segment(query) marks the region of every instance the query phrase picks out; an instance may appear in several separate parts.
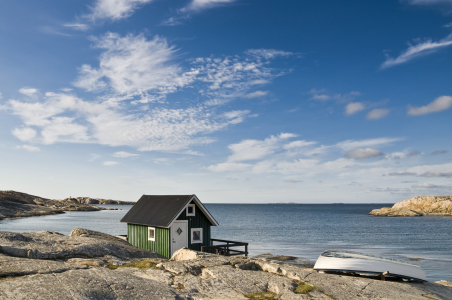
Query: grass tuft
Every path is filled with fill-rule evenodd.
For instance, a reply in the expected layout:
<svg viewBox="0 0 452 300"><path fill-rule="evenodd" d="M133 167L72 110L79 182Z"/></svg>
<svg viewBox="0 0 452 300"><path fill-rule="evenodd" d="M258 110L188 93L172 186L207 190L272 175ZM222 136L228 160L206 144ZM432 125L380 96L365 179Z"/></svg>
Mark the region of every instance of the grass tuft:
<svg viewBox="0 0 452 300"><path fill-rule="evenodd" d="M314 285L310 285L306 283L298 281L295 281L298 283L298 287L294 290L294 293L299 294L305 294L309 293L314 290L317 290L317 287Z"/></svg>
<svg viewBox="0 0 452 300"><path fill-rule="evenodd" d="M156 263L155 263L151 260L143 260L141 261L137 261L125 264L121 266L117 266L110 264L109 264L108 268L113 269L115 269L123 267L132 267L141 269L156 268Z"/></svg>
<svg viewBox="0 0 452 300"><path fill-rule="evenodd" d="M263 300L274 300L276 295L275 293L269 292L264 292L260 293L253 293L245 295L246 297L250 299Z"/></svg>

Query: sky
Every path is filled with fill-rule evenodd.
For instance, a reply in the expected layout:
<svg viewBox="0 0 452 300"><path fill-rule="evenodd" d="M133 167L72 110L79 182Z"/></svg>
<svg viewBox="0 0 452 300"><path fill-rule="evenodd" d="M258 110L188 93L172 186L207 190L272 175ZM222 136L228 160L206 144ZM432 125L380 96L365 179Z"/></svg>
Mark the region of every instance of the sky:
<svg viewBox="0 0 452 300"><path fill-rule="evenodd" d="M55 199L82 196L134 201L144 194L195 194L205 203L264 203L287 202L312 203L392 203L420 195L452 195L452 0L337 1L265 0L25 0L3 2L0 15L0 190L14 190Z"/></svg>

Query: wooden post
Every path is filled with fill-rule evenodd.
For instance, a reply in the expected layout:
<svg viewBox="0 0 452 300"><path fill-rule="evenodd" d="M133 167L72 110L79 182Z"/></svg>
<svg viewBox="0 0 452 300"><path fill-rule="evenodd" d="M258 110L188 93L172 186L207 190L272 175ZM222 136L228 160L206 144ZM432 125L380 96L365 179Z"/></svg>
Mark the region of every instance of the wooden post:
<svg viewBox="0 0 452 300"><path fill-rule="evenodd" d="M245 255L247 258L248 254L248 244L246 244L245 247Z"/></svg>
<svg viewBox="0 0 452 300"><path fill-rule="evenodd" d="M387 276L389 273L389 271L387 271L382 273L381 274L380 279L382 280L380 281L385 281L386 274Z"/></svg>

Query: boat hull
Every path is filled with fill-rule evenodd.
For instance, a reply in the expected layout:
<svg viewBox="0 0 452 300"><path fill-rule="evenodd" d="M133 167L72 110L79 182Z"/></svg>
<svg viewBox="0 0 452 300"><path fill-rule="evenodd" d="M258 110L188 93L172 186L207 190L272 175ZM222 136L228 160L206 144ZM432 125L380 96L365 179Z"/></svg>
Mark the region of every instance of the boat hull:
<svg viewBox="0 0 452 300"><path fill-rule="evenodd" d="M364 255L358 255L361 257L345 257L347 258L326 256L320 255L314 267L315 270L322 271L340 271L362 273L381 274L387 272L387 276L401 277L404 278L422 281L427 281L425 273L420 267L396 261L389 260L381 258L371 257L366 258Z"/></svg>

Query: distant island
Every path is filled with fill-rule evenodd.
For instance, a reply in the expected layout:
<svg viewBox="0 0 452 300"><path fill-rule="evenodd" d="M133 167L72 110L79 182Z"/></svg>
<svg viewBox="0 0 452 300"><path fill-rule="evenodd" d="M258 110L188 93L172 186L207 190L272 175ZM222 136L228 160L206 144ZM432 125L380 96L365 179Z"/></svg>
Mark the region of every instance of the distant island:
<svg viewBox="0 0 452 300"><path fill-rule="evenodd" d="M104 208L92 205L90 204L100 204L133 205L135 202L86 197L68 198L61 200L53 200L15 191L0 191L0 219L48 215L64 213L66 211L88 211L113 210L110 208Z"/></svg>
<svg viewBox="0 0 452 300"><path fill-rule="evenodd" d="M434 215L441 216L452 216L452 195L450 196L419 196L404 200L395 204L391 207L384 207L380 209L375 209L368 214L376 216L390 216L388 217L407 216L413 217L420 216Z"/></svg>

